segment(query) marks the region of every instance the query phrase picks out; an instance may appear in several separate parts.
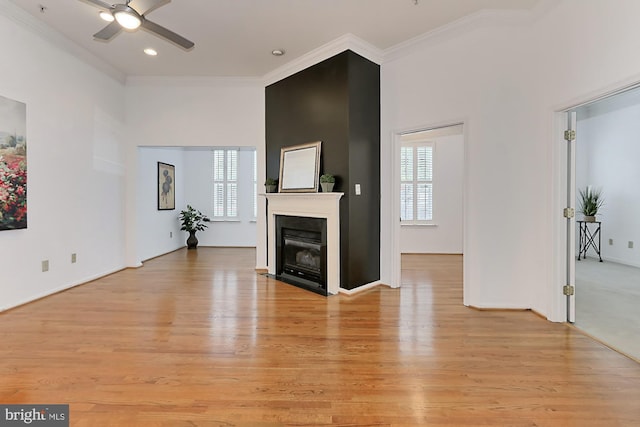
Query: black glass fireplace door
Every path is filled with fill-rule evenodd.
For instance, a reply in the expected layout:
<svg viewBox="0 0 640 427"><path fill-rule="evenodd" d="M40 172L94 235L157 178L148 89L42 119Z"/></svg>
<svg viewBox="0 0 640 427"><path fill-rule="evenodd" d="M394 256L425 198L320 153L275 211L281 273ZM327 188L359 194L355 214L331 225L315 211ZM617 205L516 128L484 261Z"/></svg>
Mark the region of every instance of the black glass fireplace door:
<svg viewBox="0 0 640 427"><path fill-rule="evenodd" d="M327 291L326 280L326 219L301 217L277 216L276 221L276 236L277 240L276 257L276 276L283 281L326 295Z"/></svg>

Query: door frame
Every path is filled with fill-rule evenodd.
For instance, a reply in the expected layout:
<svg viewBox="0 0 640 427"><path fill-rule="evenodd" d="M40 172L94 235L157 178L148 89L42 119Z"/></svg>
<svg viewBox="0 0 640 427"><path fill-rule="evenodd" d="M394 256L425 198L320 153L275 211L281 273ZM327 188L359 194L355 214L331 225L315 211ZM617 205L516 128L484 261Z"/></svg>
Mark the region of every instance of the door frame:
<svg viewBox="0 0 640 427"><path fill-rule="evenodd" d="M463 215L462 226L463 246L463 258L467 251L467 228L468 185L469 181L468 174L468 135L469 119L459 119L395 130L392 133L391 172L392 176L391 201L391 216L392 220L391 235L391 264L390 272L392 280L392 287L396 288L401 286L401 262L400 239L401 230L400 219L400 171L399 167L401 154L401 136L405 134L462 125L463 147ZM463 305L469 305L466 301L467 295L467 263L463 260Z"/></svg>
<svg viewBox="0 0 640 427"><path fill-rule="evenodd" d="M640 88L640 81L637 76L635 79L602 89L566 103L553 109L553 130L551 155L552 159L552 177L553 181L551 211L553 239L552 256L552 277L549 292L550 309L547 317L549 321L560 322L573 322L575 318L575 293L570 299L563 294L563 286L568 285L573 285L575 290L575 260L568 260L569 245L573 246L573 255L575 259L575 219L569 222L563 215L563 209L575 205L575 201L567 207L568 174L567 143L564 138L564 131L567 130L568 112L597 101L617 95L632 89ZM567 223L573 224L573 240L570 244L568 237L571 233L567 229ZM573 141L573 155L575 156L576 141ZM574 180L573 196L575 200L575 179ZM580 138L577 131L576 142ZM575 174L575 158L573 164Z"/></svg>

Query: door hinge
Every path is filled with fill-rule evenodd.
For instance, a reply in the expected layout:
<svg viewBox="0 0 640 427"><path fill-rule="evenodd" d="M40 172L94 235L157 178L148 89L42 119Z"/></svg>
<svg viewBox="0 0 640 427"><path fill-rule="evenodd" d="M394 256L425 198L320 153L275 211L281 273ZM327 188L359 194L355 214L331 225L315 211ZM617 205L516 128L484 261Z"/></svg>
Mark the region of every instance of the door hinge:
<svg viewBox="0 0 640 427"><path fill-rule="evenodd" d="M563 288L563 294L566 296L573 296L575 292L575 290L574 286L570 285L565 285Z"/></svg>
<svg viewBox="0 0 640 427"><path fill-rule="evenodd" d="M563 212L563 216L566 218L574 218L575 214L575 212L574 208L564 208Z"/></svg>
<svg viewBox="0 0 640 427"><path fill-rule="evenodd" d="M564 139L569 142L575 140L576 138L576 131L574 130L565 130L564 133Z"/></svg>

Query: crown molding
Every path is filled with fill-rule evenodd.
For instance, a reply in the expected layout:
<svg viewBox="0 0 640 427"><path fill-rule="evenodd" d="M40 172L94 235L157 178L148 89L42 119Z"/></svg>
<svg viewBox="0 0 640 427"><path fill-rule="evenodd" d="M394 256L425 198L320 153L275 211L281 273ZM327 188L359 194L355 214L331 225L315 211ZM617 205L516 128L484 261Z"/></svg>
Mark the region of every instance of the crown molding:
<svg viewBox="0 0 640 427"><path fill-rule="evenodd" d="M350 50L377 64L381 64L384 58L383 52L367 42L353 35L348 33L295 59L267 74L263 78L263 82L265 86L269 85L292 75L307 68L345 51Z"/></svg>
<svg viewBox="0 0 640 427"><path fill-rule="evenodd" d="M0 13L17 24L29 30L57 48L61 49L79 59L83 62L92 66L101 72L121 83L125 83L126 75L103 60L92 54L84 48L64 36L45 23L38 20L22 9L7 0L0 0Z"/></svg>
<svg viewBox="0 0 640 427"><path fill-rule="evenodd" d="M530 10L499 10L487 9L468 15L450 23L391 47L383 51L384 62L390 62L411 54L428 46L441 43L482 28L490 28L513 26L520 26L530 24L536 21L550 10L558 6L559 0L541 0Z"/></svg>

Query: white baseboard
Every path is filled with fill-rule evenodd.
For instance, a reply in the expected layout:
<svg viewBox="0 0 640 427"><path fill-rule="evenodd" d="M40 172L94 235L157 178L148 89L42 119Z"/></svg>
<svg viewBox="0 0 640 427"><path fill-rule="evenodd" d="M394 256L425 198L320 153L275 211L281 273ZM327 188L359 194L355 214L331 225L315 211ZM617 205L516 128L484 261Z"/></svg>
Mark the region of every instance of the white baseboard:
<svg viewBox="0 0 640 427"><path fill-rule="evenodd" d="M339 293L349 295L353 295L373 288L379 286L385 286L389 287L390 286L379 281L375 281L358 287L350 290L342 288L339 289Z"/></svg>

